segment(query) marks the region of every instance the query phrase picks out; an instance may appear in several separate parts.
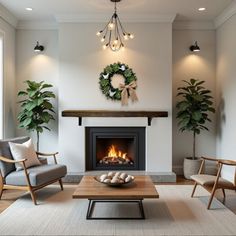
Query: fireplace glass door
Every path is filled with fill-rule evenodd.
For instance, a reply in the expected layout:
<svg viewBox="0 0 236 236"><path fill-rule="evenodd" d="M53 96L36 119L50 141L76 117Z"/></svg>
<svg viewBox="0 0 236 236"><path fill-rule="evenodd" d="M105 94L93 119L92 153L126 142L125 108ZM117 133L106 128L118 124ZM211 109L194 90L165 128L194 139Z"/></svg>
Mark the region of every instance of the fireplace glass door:
<svg viewBox="0 0 236 236"><path fill-rule="evenodd" d="M141 127L86 127L86 170L118 170L122 169L131 170L145 170L145 128Z"/></svg>

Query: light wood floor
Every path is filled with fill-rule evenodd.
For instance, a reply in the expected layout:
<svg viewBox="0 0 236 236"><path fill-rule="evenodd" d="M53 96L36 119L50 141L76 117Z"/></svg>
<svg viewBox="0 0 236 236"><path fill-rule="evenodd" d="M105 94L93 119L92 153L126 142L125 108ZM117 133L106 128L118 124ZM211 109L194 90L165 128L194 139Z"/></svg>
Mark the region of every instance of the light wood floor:
<svg viewBox="0 0 236 236"><path fill-rule="evenodd" d="M0 213L2 212L18 199L24 192L17 190L8 190L3 192L2 198L0 201ZM226 193L226 199L224 205L225 203L226 207L236 214L236 193L235 191L227 190ZM166 184L173 185L193 185L193 183L191 180L187 180L182 177L183 176L178 176L177 178L177 182L175 183L164 183L160 185L168 185ZM221 201L222 202L223 201L222 192L220 191L219 190L216 194L217 199Z"/></svg>

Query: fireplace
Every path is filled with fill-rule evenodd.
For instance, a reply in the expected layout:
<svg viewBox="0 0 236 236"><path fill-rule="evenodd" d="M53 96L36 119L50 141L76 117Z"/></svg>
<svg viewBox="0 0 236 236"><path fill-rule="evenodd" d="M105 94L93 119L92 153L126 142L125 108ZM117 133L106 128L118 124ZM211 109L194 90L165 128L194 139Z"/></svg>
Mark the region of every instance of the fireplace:
<svg viewBox="0 0 236 236"><path fill-rule="evenodd" d="M86 170L145 170L145 127L86 127Z"/></svg>

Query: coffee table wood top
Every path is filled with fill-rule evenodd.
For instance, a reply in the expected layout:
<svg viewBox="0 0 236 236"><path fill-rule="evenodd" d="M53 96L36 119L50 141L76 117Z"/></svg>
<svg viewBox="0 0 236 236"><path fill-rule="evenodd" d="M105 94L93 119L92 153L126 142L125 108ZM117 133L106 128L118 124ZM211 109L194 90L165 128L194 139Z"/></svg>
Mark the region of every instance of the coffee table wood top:
<svg viewBox="0 0 236 236"><path fill-rule="evenodd" d="M150 177L148 176L136 176L133 182L129 184L118 187L114 187L108 186L102 183L97 182L94 178L94 176L84 176L79 184L76 189L73 195L72 194L73 198L82 199L102 199L104 200L109 199L122 200L129 199L131 200L136 199L155 198L159 198L159 195Z"/></svg>

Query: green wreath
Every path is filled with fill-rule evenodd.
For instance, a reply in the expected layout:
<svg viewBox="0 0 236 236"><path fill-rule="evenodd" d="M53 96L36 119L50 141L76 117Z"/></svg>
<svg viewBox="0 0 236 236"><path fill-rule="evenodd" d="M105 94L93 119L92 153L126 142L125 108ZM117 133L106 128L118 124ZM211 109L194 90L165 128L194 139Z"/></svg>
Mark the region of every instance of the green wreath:
<svg viewBox="0 0 236 236"><path fill-rule="evenodd" d="M121 83L125 85L128 85L133 82L137 80L137 78L134 72L126 64L118 62L118 63L111 64L105 67L103 71L100 75L99 80L100 88L102 92L108 99L117 100L121 100L121 90L119 87L119 83ZM123 82L122 80L123 77Z"/></svg>

